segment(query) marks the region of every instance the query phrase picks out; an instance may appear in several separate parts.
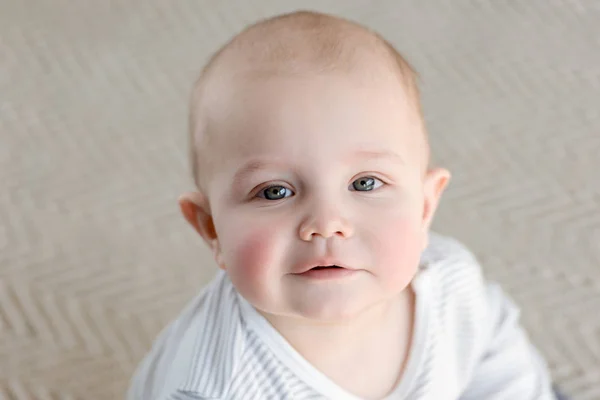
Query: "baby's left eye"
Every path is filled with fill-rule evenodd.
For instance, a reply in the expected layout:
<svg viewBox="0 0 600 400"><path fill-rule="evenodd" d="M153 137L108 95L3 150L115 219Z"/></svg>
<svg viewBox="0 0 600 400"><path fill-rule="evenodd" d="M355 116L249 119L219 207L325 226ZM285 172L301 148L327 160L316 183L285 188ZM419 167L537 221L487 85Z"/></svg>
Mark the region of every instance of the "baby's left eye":
<svg viewBox="0 0 600 400"><path fill-rule="evenodd" d="M376 178L370 177L361 177L354 181L351 186L354 190L359 191L371 191L383 185L383 182ZM379 183L377 186L377 181Z"/></svg>

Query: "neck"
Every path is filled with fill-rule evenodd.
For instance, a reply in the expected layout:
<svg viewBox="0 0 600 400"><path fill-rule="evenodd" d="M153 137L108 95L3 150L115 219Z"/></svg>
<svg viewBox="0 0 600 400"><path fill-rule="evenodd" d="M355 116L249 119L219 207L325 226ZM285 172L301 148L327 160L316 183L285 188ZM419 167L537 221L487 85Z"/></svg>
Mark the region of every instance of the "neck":
<svg viewBox="0 0 600 400"><path fill-rule="evenodd" d="M351 319L337 322L317 322L308 320L262 314L279 332L306 360L340 386L351 392L364 398L382 398L395 387L404 367L412 330L413 293L410 287L395 298L381 302L365 310Z"/></svg>

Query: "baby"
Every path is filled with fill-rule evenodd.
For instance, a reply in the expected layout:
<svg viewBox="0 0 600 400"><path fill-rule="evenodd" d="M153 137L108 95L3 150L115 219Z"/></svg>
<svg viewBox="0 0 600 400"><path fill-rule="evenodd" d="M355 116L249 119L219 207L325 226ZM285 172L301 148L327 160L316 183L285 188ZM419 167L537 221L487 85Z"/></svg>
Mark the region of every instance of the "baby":
<svg viewBox="0 0 600 400"><path fill-rule="evenodd" d="M270 18L246 28L212 57L194 88L191 107L191 155L197 191L180 197L182 214L209 246L220 269L216 277L161 334L133 377L128 399L297 399L449 399L554 399L547 366L518 323L519 310L496 285L485 282L475 257L457 241L429 232L430 224L451 174L445 169L431 166L429 146L414 71L401 55L380 36L348 20L311 12L298 12Z"/></svg>

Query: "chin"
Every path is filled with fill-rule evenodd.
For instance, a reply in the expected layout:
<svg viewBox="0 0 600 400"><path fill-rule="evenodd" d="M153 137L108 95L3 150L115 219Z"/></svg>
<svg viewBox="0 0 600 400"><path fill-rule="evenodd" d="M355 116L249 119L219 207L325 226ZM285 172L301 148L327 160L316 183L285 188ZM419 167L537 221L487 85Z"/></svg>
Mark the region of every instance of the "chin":
<svg viewBox="0 0 600 400"><path fill-rule="evenodd" d="M321 304L304 304L296 310L295 314L303 318L315 321L315 322L328 323L340 322L354 318L367 308L368 308L369 304L364 304L350 303L346 302L341 304L334 304L330 303L325 305Z"/></svg>

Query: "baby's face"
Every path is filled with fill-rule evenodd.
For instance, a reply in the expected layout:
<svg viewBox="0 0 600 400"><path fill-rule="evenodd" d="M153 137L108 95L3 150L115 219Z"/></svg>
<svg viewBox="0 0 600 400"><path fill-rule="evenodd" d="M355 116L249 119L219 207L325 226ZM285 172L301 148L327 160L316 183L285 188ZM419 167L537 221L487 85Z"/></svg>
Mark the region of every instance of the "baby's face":
<svg viewBox="0 0 600 400"><path fill-rule="evenodd" d="M228 273L234 285L247 300L263 313L323 320L336 320L349 317L369 306L397 295L407 286L415 274L426 237L426 229L422 227L424 154L421 128L399 83L384 79L368 82L349 75L334 73L317 77L293 77L287 76L247 79L222 92L221 102L228 107L215 107L211 125L217 130L211 157L217 157L215 171L208 183L208 196L220 251L219 263ZM301 272L320 262L342 264L351 271L327 273Z"/></svg>

